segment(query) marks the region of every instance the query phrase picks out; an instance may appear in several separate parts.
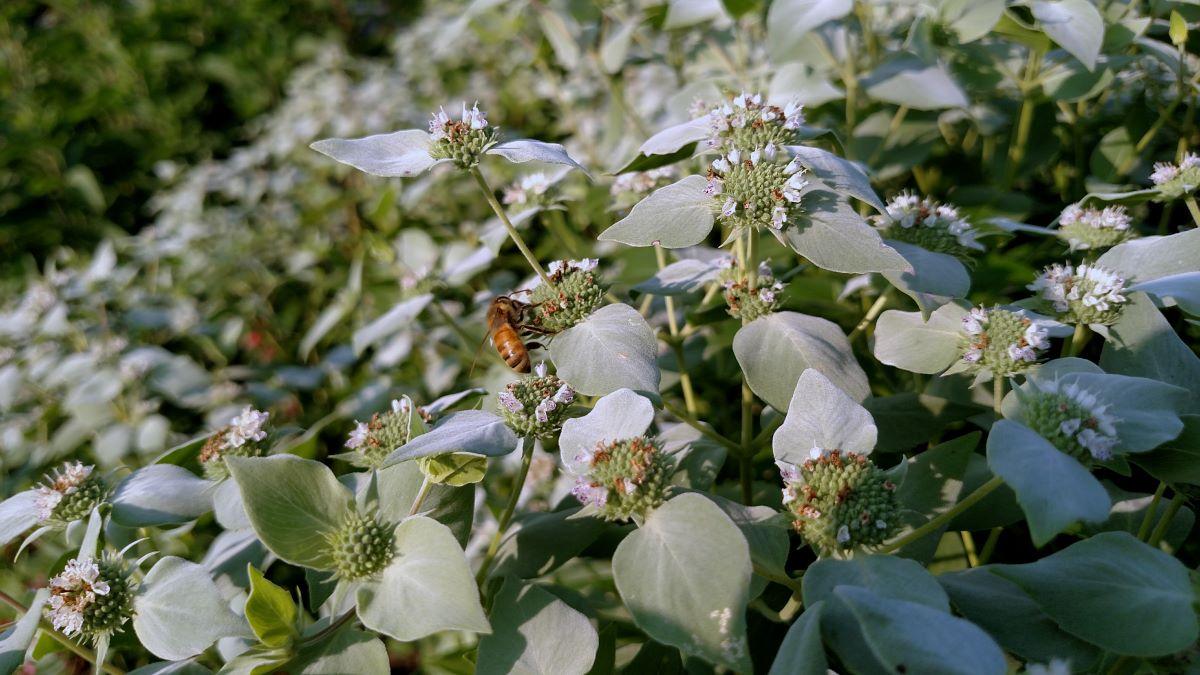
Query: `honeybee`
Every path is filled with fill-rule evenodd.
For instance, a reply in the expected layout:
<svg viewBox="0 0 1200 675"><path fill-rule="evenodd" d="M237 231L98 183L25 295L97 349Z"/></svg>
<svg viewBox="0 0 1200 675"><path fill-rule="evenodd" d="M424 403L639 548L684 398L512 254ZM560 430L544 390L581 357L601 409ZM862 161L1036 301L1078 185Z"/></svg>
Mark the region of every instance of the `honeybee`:
<svg viewBox="0 0 1200 675"><path fill-rule="evenodd" d="M516 299L509 295L502 295L492 300L487 311L488 334L501 358L515 371L521 373L530 373L531 365L529 350L541 347L541 343L524 341L520 333L550 334L548 332L533 325L526 320L526 313L533 305Z"/></svg>

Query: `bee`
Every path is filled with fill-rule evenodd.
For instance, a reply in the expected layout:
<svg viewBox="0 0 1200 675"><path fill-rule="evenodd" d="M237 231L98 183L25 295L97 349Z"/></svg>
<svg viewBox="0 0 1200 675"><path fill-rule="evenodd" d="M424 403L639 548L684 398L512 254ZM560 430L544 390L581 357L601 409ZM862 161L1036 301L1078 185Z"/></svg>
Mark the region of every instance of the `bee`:
<svg viewBox="0 0 1200 675"><path fill-rule="evenodd" d="M526 321L526 314L534 305L518 300L509 295L502 295L492 300L487 311L488 334L501 358L515 371L521 373L529 373L532 365L528 350L542 347L539 342L525 342L522 337L522 333L548 334L550 333Z"/></svg>

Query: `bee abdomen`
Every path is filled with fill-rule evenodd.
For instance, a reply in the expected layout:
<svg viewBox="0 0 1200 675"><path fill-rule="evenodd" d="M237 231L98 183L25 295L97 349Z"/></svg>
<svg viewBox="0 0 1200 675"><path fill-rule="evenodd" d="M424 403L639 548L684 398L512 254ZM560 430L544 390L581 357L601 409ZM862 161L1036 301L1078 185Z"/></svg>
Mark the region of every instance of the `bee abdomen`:
<svg viewBox="0 0 1200 675"><path fill-rule="evenodd" d="M493 335L493 342L499 354L512 369L520 373L529 373L531 364L528 351L515 330L510 325L502 325L496 329Z"/></svg>

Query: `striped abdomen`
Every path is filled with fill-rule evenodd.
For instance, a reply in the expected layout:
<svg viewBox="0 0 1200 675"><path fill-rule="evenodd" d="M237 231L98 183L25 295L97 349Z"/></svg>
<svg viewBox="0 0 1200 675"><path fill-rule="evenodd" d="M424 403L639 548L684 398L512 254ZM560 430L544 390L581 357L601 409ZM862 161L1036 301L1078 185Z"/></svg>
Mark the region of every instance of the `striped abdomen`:
<svg viewBox="0 0 1200 675"><path fill-rule="evenodd" d="M492 334L492 340L499 354L512 369L520 373L529 373L531 364L528 351L519 335L512 325L507 323L502 323L495 328Z"/></svg>

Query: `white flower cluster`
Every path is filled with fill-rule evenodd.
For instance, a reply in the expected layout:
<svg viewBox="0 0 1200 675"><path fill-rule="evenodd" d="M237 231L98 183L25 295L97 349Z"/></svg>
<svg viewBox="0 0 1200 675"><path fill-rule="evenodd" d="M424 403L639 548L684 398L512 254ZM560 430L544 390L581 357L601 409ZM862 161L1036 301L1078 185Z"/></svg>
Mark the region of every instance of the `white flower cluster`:
<svg viewBox="0 0 1200 675"><path fill-rule="evenodd" d="M469 111L463 102L460 121L454 121L446 111L442 108L432 116L428 127L433 140L437 141L452 138L458 129L473 130L480 130L488 127L488 122L484 112L480 111L477 102Z"/></svg>
<svg viewBox="0 0 1200 675"><path fill-rule="evenodd" d="M99 578L100 571L96 561L91 558L70 559L62 573L50 579L49 617L54 628L71 637L82 630L86 610L96 600L96 596L106 596L110 591L109 585Z"/></svg>
<svg viewBox="0 0 1200 675"><path fill-rule="evenodd" d="M714 147L721 144L721 135L730 131L745 128L760 120L764 123L779 122L785 130L796 130L804 123L803 106L797 101L790 101L782 108L771 105L764 105L761 93L751 93L744 92L708 111L707 116L713 137L710 141Z"/></svg>
<svg viewBox="0 0 1200 675"><path fill-rule="evenodd" d="M361 447L366 443L371 431L369 423L355 420L355 426L349 434L348 439L344 444L346 448L353 449L357 449ZM393 413L400 414L407 414L411 409L411 405L408 399L394 399L390 402Z"/></svg>
<svg viewBox="0 0 1200 675"><path fill-rule="evenodd" d="M48 483L40 486L36 489L35 508L39 521L45 521L51 518L55 509L65 496L74 492L89 478L93 470L93 466L86 466L79 462L75 462L54 470Z"/></svg>
<svg viewBox="0 0 1200 675"><path fill-rule="evenodd" d="M543 172L535 172L522 177L515 183L506 188L502 200L505 205L522 205L536 201L547 193L553 183Z"/></svg>
<svg viewBox="0 0 1200 675"><path fill-rule="evenodd" d="M253 409L251 406L247 406L240 414L231 420L229 429L225 437L226 447L241 447L248 442L255 442L263 440L267 435L263 428L269 417L269 413Z"/></svg>
<svg viewBox="0 0 1200 675"><path fill-rule="evenodd" d="M1108 412L1108 406L1100 403L1096 396L1074 383L1064 384L1058 381L1036 382L1037 388L1044 393L1066 397L1083 411L1083 415L1063 420L1059 425L1059 430L1065 437L1072 437L1097 460L1104 461L1111 459L1113 455L1113 449L1117 442L1116 418Z"/></svg>
<svg viewBox="0 0 1200 675"><path fill-rule="evenodd" d="M571 491L572 495L576 497L582 505L591 505L601 509L607 505L609 491L605 486L595 483L587 476L577 476L576 481ZM591 456L581 452L576 458L581 462L591 462ZM635 487L632 482L624 483L631 488Z"/></svg>
<svg viewBox="0 0 1200 675"><path fill-rule="evenodd" d="M1027 288L1036 293L1057 311L1066 312L1070 310L1072 302L1080 302L1084 307L1100 312L1105 312L1117 305L1125 303L1129 300L1124 293L1126 282L1123 278L1108 270L1094 265L1082 264L1077 266L1054 264L1044 270Z"/></svg>
<svg viewBox="0 0 1200 675"><path fill-rule="evenodd" d="M534 408L535 419L540 423L544 424L549 421L549 414L555 411L559 405L569 405L574 401L575 391L568 384L563 383L553 394L542 399ZM524 411L525 406L511 391L503 390L498 395L499 402L510 412L516 414ZM547 368L544 362L537 364L534 369L536 377L543 378L547 376Z"/></svg>
<svg viewBox="0 0 1200 675"><path fill-rule="evenodd" d="M667 166L645 171L624 173L615 178L610 188L610 193L614 196L627 193L638 194L644 194L654 189L660 182L673 178L676 174L675 167Z"/></svg>
<svg viewBox="0 0 1200 675"><path fill-rule="evenodd" d="M739 209L753 216L762 203L777 202L771 209L771 225L776 229L781 229L788 221L788 204L798 204L802 198L802 191L809 183L804 177L805 171L797 159L793 159L782 169L786 179L781 186L766 186L767 199L756 199L754 194L760 186L754 184L753 179L733 178L739 183L751 183L747 185L738 185L738 196L727 196L721 207L720 215L726 218L735 216ZM778 153L773 143L746 153L735 149L713 161L704 193L715 197L725 192L726 181L732 179L735 170L743 168L751 172L764 161L773 162Z"/></svg>
<svg viewBox="0 0 1200 675"><path fill-rule="evenodd" d="M1096 229L1110 229L1124 231L1130 228L1131 220L1124 206L1116 205L1107 206L1103 209L1097 209L1093 207L1082 207L1078 204L1072 204L1063 210L1059 218L1059 226L1084 225Z"/></svg>
<svg viewBox="0 0 1200 675"><path fill-rule="evenodd" d="M554 275L560 271L575 269L584 272L589 272L595 270L598 266L598 259L594 258L584 258L586 259L565 261L561 260L552 261L547 268L549 275Z"/></svg>
<svg viewBox="0 0 1200 675"><path fill-rule="evenodd" d="M1039 357L1038 352L1049 347L1048 330L1038 322L1030 321L1024 328L1018 339L1007 343L1004 354L1014 363L1031 363L1037 361ZM962 359L973 364L981 361L989 341L980 339L988 336L988 327L991 322L991 312L981 307L974 307L962 320L963 330L972 341L964 352Z"/></svg>
<svg viewBox="0 0 1200 675"><path fill-rule="evenodd" d="M1187 153L1178 164L1163 162L1155 163L1153 171L1150 176L1151 181L1157 186L1163 185L1172 181L1184 174L1186 172L1193 169L1200 169L1200 155L1193 153Z"/></svg>
<svg viewBox="0 0 1200 675"><path fill-rule="evenodd" d="M915 194L905 191L888 201L885 207L888 218L901 228L908 229L919 227L942 229L954 236L960 246L977 250L985 249L976 239L978 233L953 205L940 203L928 197L922 198Z"/></svg>

